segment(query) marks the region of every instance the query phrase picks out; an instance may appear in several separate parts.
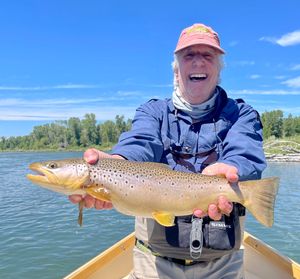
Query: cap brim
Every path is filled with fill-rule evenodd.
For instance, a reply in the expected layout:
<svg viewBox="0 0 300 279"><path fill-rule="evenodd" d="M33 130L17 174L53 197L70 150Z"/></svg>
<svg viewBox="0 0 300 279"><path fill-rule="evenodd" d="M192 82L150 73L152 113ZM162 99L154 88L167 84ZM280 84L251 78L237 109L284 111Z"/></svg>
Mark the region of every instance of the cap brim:
<svg viewBox="0 0 300 279"><path fill-rule="evenodd" d="M209 46L215 49L221 53L221 54L225 54L225 52L222 48L215 44L202 40L193 40L195 41L191 41L185 44L181 44L180 46L175 49L174 53L176 53L181 50L190 46L197 45L204 45Z"/></svg>

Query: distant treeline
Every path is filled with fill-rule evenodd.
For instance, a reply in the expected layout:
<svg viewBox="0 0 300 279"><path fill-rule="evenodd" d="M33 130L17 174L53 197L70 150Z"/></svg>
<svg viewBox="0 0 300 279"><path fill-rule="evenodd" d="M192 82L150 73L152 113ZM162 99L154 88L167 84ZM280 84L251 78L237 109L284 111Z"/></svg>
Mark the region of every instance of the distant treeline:
<svg viewBox="0 0 300 279"><path fill-rule="evenodd" d="M262 113L261 118L261 119L263 126L263 134L265 139L267 139L271 137L278 138L290 137L299 136L300 134L300 117L294 117L290 114L289 116L284 118L283 115L283 111L279 110L273 110L275 111L266 112Z"/></svg>
<svg viewBox="0 0 300 279"><path fill-rule="evenodd" d="M64 121L56 121L52 123L39 126L35 126L30 134L25 136L9 137L8 138L2 137L0 139L0 150L4 151L7 150L11 151L14 150L50 150L65 149L74 150L94 146L110 147L117 142L121 133L130 129L131 127L131 119L125 121L123 116L117 115L114 121L110 120L103 122L105 123L97 124L95 114L90 114L86 114L82 120L76 117L73 117Z"/></svg>
<svg viewBox="0 0 300 279"><path fill-rule="evenodd" d="M128 131L131 127L131 119L125 121L123 116L117 115L114 121L108 120L101 124L97 124L95 114L86 114L82 121L79 118L73 117L65 121L56 121L52 123L34 127L32 132L28 136L7 137L0 137L0 150L4 151L23 150L50 150L65 149L74 150L94 146L100 146L103 148L110 147L116 143L121 133ZM275 110L262 113L261 118L263 128L264 138L267 139L271 137L278 138L300 136L300 117L294 117L290 115L284 119L282 110Z"/></svg>

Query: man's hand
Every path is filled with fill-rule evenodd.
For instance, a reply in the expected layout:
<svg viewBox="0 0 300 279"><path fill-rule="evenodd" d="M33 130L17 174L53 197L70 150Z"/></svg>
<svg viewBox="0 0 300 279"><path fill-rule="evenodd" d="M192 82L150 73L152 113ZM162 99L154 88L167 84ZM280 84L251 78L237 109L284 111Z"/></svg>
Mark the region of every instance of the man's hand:
<svg viewBox="0 0 300 279"><path fill-rule="evenodd" d="M229 182L234 183L238 181L238 171L236 167L223 163L216 163L207 167L203 170L202 174L209 175L224 175ZM222 216L222 214L229 215L231 212L233 208L233 204L227 198L223 196L219 196L216 204L210 204L208 207L207 213L210 218L214 220L220 220ZM194 210L194 215L197 217L203 217L207 214L205 212L199 209Z"/></svg>
<svg viewBox="0 0 300 279"><path fill-rule="evenodd" d="M96 199L89 195L84 196L78 195L71 195L70 194L69 199L71 202L76 204L84 200L84 206L87 208L91 208L93 207L97 209L109 209L113 208L112 203L99 200ZM96 148L92 148L87 150L86 150L83 157L86 162L90 164L96 164L99 159L109 158L124 159L122 156L116 155L111 155L99 150L95 149Z"/></svg>

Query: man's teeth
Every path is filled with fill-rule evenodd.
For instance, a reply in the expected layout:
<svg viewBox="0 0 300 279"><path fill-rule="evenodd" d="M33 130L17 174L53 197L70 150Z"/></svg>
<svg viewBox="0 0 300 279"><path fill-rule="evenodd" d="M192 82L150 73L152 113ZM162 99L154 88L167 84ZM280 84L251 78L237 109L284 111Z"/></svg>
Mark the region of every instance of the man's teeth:
<svg viewBox="0 0 300 279"><path fill-rule="evenodd" d="M189 76L190 80L194 81L203 80L207 78L207 75L205 74L192 74Z"/></svg>

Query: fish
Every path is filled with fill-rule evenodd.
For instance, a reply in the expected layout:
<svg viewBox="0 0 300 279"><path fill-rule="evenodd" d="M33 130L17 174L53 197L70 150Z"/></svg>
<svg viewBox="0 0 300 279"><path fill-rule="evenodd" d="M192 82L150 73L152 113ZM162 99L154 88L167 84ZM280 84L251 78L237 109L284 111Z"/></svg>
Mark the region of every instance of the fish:
<svg viewBox="0 0 300 279"><path fill-rule="evenodd" d="M116 210L126 215L145 217L154 219L161 225L166 227L173 226L175 217L188 215L192 214L194 210L199 208L203 210L207 209L209 204L216 203L219 196L224 196L230 201L242 204L262 224L268 227L272 226L274 222L274 213L275 199L278 192L279 182L279 177L272 177L255 180L242 181L235 183L229 183L224 176L213 176L196 173L190 173L172 170L166 164L151 162L140 162L116 159L115 158L101 159L95 164L91 165L79 158L71 159L35 162L28 167L35 173L28 173L27 178L33 183L53 191L68 195L76 194L83 195L88 194L99 200L111 202ZM78 223L82 226L82 219L83 201L79 205Z"/></svg>

